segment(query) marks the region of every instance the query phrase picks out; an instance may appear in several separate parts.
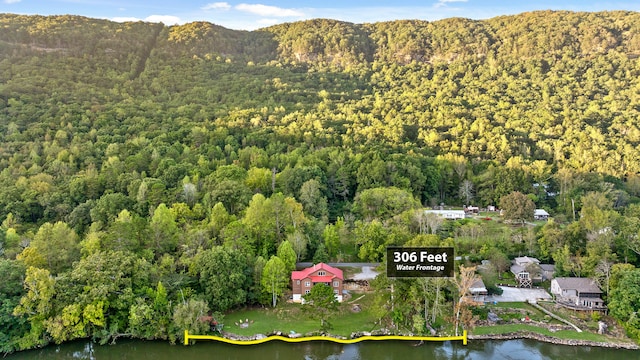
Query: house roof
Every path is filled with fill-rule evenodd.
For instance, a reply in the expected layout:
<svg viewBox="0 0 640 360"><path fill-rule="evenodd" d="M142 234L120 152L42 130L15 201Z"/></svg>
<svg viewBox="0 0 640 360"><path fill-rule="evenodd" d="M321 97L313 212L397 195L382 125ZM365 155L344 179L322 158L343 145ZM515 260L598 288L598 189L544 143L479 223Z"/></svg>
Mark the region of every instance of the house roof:
<svg viewBox="0 0 640 360"><path fill-rule="evenodd" d="M336 276L330 275L326 276L312 276L310 277L312 282L315 283L328 283L332 281Z"/></svg>
<svg viewBox="0 0 640 360"><path fill-rule="evenodd" d="M487 292L487 290L484 283L482 279L477 279L471 286L469 289L469 292L472 293Z"/></svg>
<svg viewBox="0 0 640 360"><path fill-rule="evenodd" d="M301 280L311 276L310 274L318 270L325 270L328 274L332 274L334 276L329 276L329 281L334 277L336 277L342 280L344 279L342 270L328 265L324 263L320 263L314 265L311 267L304 269L300 271L293 271L291 275L291 280ZM328 282L327 280L323 282Z"/></svg>
<svg viewBox="0 0 640 360"><path fill-rule="evenodd" d="M510 270L513 274L517 274L516 275L522 272L526 272L526 270L524 266L516 265L515 264L510 267Z"/></svg>
<svg viewBox="0 0 640 360"><path fill-rule="evenodd" d="M526 266L528 264L533 262L534 263L538 264L541 262L537 259L532 257L524 256L522 257L518 257L514 258L513 262L518 265L522 266Z"/></svg>
<svg viewBox="0 0 640 360"><path fill-rule="evenodd" d="M466 214L465 214L464 210L425 210L425 213L431 213L443 216L449 215L454 216L459 216L464 218Z"/></svg>
<svg viewBox="0 0 640 360"><path fill-rule="evenodd" d="M564 290L570 289L574 289L581 293L602 293L598 286L593 279L588 278L566 277L561 277L553 279L555 280L560 288Z"/></svg>
<svg viewBox="0 0 640 360"><path fill-rule="evenodd" d="M542 209L535 209L534 212L534 216L549 216L549 214L546 210Z"/></svg>
<svg viewBox="0 0 640 360"><path fill-rule="evenodd" d="M552 272L556 271L555 270L555 265L553 264L539 264L543 271Z"/></svg>

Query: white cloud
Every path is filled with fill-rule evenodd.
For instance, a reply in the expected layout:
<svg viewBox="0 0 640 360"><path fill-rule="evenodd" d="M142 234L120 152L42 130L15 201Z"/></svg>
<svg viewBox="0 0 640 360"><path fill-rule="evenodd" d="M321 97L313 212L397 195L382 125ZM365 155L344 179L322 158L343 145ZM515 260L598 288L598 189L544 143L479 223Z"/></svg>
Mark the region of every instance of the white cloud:
<svg viewBox="0 0 640 360"><path fill-rule="evenodd" d="M287 9L271 6L260 4L243 4L238 5L235 7L237 10L247 12L261 16L280 17L303 17L304 13L300 11L293 9Z"/></svg>
<svg viewBox="0 0 640 360"><path fill-rule="evenodd" d="M434 5L435 8L443 7L447 6L448 3L467 2L469 0L437 0L439 1L435 4Z"/></svg>
<svg viewBox="0 0 640 360"><path fill-rule="evenodd" d="M23 0L4 0L4 3L7 4L12 4L21 2Z"/></svg>
<svg viewBox="0 0 640 360"><path fill-rule="evenodd" d="M145 21L152 22L160 23L164 23L166 25L173 25L182 23L182 20L178 17L170 15L152 15L145 18Z"/></svg>
<svg viewBox="0 0 640 360"><path fill-rule="evenodd" d="M213 3L210 3L202 7L201 9L206 11L209 10L228 10L232 7L229 3L225 2L217 2Z"/></svg>

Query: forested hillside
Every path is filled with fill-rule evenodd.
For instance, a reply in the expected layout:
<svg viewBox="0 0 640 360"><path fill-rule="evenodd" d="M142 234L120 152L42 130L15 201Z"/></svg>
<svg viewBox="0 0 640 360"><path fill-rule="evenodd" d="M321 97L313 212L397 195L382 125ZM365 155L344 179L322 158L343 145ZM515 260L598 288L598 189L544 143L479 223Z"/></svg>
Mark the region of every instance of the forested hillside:
<svg viewBox="0 0 640 360"><path fill-rule="evenodd" d="M7 281L0 283L0 351L11 351L88 336L107 341L123 336L173 339L209 309L220 313L247 304L270 303L270 290L261 287L262 270L274 256L291 261L363 260L381 261L386 245L455 245L457 253L471 255L473 259L514 257L526 253L554 263L560 274L606 278L606 294L612 313L637 340L640 324L633 316L639 300L621 291L640 277L640 204L640 14L631 12L578 13L566 12L535 12L480 21L457 19L356 24L322 19L278 25L252 32L236 31L203 22L170 27L149 23L118 23L72 16L52 17L0 14L0 276ZM518 191L556 219L532 229L497 230L486 222L437 223L423 215L423 206L497 205ZM404 320L420 314L415 308L405 308Z"/></svg>

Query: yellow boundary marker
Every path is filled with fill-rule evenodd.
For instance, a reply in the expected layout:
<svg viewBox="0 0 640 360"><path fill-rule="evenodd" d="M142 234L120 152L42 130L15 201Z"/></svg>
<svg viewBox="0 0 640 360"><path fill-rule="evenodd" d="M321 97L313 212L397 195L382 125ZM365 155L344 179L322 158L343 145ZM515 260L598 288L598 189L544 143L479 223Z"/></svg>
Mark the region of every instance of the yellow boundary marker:
<svg viewBox="0 0 640 360"><path fill-rule="evenodd" d="M364 336L353 339L341 339L330 337L320 336L316 336L296 338L292 338L280 336L272 336L254 340L234 340L216 336L204 335L190 335L186 329L184 335L184 345L189 345L189 340L212 340L237 345L252 345L264 343L269 341L278 340L292 343L296 343L310 341L330 341L343 344L351 344L371 340L375 341L388 340L400 340L423 341L451 341L462 340L463 345L467 345L467 330L463 330L463 336L439 337L411 336L397 336L393 335L387 336Z"/></svg>

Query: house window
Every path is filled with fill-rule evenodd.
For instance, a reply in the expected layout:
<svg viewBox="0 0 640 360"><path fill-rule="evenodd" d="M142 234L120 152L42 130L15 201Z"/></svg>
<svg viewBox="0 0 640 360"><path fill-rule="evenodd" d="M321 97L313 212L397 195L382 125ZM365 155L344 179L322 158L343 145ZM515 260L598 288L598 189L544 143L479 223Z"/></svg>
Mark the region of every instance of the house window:
<svg viewBox="0 0 640 360"><path fill-rule="evenodd" d="M311 291L307 289L306 291L305 289L305 294L309 294L310 292Z"/></svg>
<svg viewBox="0 0 640 360"><path fill-rule="evenodd" d="M310 287L311 285L312 284L308 281L305 282L305 287Z"/></svg>
<svg viewBox="0 0 640 360"><path fill-rule="evenodd" d="M318 276L325 276L326 274L326 272L324 271L319 271L318 274Z"/></svg>
<svg viewBox="0 0 640 360"><path fill-rule="evenodd" d="M300 280L297 280L296 283L296 285L300 285Z"/></svg>
<svg viewBox="0 0 640 360"><path fill-rule="evenodd" d="M333 284L334 287L339 287L339 281L334 281Z"/></svg>
<svg viewBox="0 0 640 360"><path fill-rule="evenodd" d="M338 290L336 289L334 289L334 294L338 294Z"/></svg>

